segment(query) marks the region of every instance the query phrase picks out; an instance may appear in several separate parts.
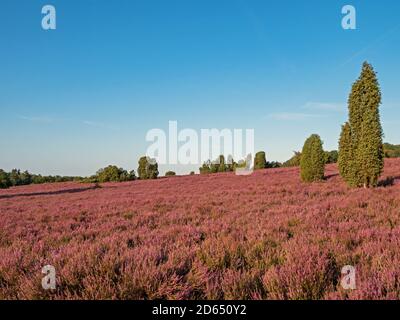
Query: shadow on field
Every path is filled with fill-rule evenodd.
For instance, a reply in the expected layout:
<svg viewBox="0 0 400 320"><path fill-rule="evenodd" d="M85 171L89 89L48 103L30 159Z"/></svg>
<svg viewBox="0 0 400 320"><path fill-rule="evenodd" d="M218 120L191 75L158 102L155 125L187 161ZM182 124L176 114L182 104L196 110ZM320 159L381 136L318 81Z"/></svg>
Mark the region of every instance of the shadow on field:
<svg viewBox="0 0 400 320"><path fill-rule="evenodd" d="M390 176L383 180L379 181L378 186L381 187L386 187L393 186L396 180L400 180L400 176L394 176L396 177Z"/></svg>
<svg viewBox="0 0 400 320"><path fill-rule="evenodd" d="M337 173L334 174L326 175L325 178L325 180L328 180L338 176L340 175Z"/></svg>
<svg viewBox="0 0 400 320"><path fill-rule="evenodd" d="M16 194L4 195L0 195L0 199L7 199L19 197L41 196L52 195L69 194L83 192L96 189L99 187L94 186L93 187L81 188L77 188L61 190L44 192L26 193Z"/></svg>

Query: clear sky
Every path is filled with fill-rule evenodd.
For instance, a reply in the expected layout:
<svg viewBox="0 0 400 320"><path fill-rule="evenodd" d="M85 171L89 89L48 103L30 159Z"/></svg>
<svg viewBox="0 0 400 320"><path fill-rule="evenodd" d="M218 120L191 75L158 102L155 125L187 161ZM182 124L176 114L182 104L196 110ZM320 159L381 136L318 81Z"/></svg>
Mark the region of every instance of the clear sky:
<svg viewBox="0 0 400 320"><path fill-rule="evenodd" d="M177 120L179 129L224 128L254 128L256 149L266 151L268 160L285 160L302 147L305 138L312 133L319 133L326 149L336 149L341 125L347 118L346 101L353 81L358 77L363 60L368 60L377 70L383 96L381 112L386 141L400 144L400 61L400 2L392 0L345 1L305 0L276 1L260 0L95 0L0 0L0 168L8 170L15 167L41 174L88 175L109 163L136 170L138 157L145 153L149 143L145 141L146 132L153 128L167 129L169 120ZM41 27L41 8L47 4L55 5L57 12L57 30L44 31ZM348 3L357 9L357 30L343 30L341 26L341 8ZM193 167L173 168L180 173L189 172Z"/></svg>

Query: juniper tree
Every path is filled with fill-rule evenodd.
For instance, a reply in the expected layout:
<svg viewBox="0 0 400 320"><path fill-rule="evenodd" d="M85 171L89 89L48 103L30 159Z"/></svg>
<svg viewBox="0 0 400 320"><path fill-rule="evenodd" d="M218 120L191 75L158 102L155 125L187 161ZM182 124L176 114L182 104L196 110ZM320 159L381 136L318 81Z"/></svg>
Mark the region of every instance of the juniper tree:
<svg viewBox="0 0 400 320"><path fill-rule="evenodd" d="M377 110L372 109L365 113L365 117L362 124L356 156L360 184L365 187L375 187L378 183L378 179L382 172L384 164L384 157L382 139L382 130Z"/></svg>
<svg viewBox="0 0 400 320"><path fill-rule="evenodd" d="M350 125L347 121L342 127L341 135L339 142L339 148L338 165L340 174L347 183L351 186L355 186L354 179L355 172L353 163L354 159L354 152L352 140L351 129Z"/></svg>
<svg viewBox="0 0 400 320"><path fill-rule="evenodd" d="M376 186L380 175L383 169L383 145L382 138L383 134L380 122L379 108L381 101L381 95L378 80L372 66L366 62L363 65L361 75L353 85L348 101L349 111L349 121L347 125L343 126L341 137L339 143L339 159L340 157L339 169L340 173L344 179L350 186L359 187L363 186L365 187Z"/></svg>
<svg viewBox="0 0 400 320"><path fill-rule="evenodd" d="M325 155L324 151L322 147L322 142L319 136L320 135L312 134L306 141L303 147L302 154L300 162L301 176L302 180L306 182L312 182L322 180L324 177L325 159Z"/></svg>
<svg viewBox="0 0 400 320"><path fill-rule="evenodd" d="M267 166L266 156L264 151L259 151L261 152L257 152L254 159L254 170L257 170L266 168Z"/></svg>

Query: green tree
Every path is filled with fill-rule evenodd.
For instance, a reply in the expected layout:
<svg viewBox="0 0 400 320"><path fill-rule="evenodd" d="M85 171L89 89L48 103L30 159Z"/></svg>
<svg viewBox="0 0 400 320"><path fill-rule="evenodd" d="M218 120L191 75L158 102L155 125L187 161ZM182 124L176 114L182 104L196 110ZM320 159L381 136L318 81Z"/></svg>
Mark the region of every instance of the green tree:
<svg viewBox="0 0 400 320"><path fill-rule="evenodd" d="M295 167L300 166L301 154L301 152L295 151L293 157L288 160L281 165L284 167Z"/></svg>
<svg viewBox="0 0 400 320"><path fill-rule="evenodd" d="M257 152L254 159L254 170L265 169L267 166L266 156L264 151L259 151L261 152Z"/></svg>
<svg viewBox="0 0 400 320"><path fill-rule="evenodd" d="M139 179L144 179L142 180L149 179L157 179L159 173L158 170L158 166L157 162L153 159L149 159L151 158L144 156L139 159L138 163L139 163L138 171Z"/></svg>
<svg viewBox="0 0 400 320"><path fill-rule="evenodd" d="M341 135L339 142L339 147L338 166L340 174L347 183L351 186L355 186L355 173L353 161L354 161L354 150L352 140L351 129L350 125L347 121L342 127Z"/></svg>
<svg viewBox="0 0 400 320"><path fill-rule="evenodd" d="M320 135L312 134L306 141L303 147L301 159L300 163L301 175L302 180L306 182L312 182L321 180L324 178L325 156L322 146L322 142L319 136Z"/></svg>
<svg viewBox="0 0 400 320"><path fill-rule="evenodd" d="M378 180L383 170L384 164L384 158L382 138L382 129L380 124L379 113L373 109L367 111L362 124L358 148L357 149L356 159L362 186L367 187L376 187L378 184Z"/></svg>
<svg viewBox="0 0 400 320"><path fill-rule="evenodd" d="M0 170L0 189L5 189L10 187L11 185L11 184L8 173L1 169Z"/></svg>
<svg viewBox="0 0 400 320"><path fill-rule="evenodd" d="M377 185L379 177L382 172L384 163L383 140L382 142L383 133L380 121L379 108L381 101L381 93L376 73L371 65L366 62L363 65L360 77L356 81L353 85L348 101L349 109L349 123L342 127L342 132L339 144L339 156L340 160L339 169L342 176L347 183L353 187L372 187ZM348 140L352 141L349 144Z"/></svg>
<svg viewBox="0 0 400 320"><path fill-rule="evenodd" d="M325 163L328 164L337 163L338 159L338 151L334 150L332 151L325 151Z"/></svg>

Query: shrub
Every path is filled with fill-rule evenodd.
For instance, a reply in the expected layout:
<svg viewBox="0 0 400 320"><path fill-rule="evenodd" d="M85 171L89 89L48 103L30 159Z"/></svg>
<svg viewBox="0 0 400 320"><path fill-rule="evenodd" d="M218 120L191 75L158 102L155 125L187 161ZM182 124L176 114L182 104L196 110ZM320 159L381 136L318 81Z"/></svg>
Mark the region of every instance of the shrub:
<svg viewBox="0 0 400 320"><path fill-rule="evenodd" d="M165 174L166 177L172 176L176 176L176 173L173 171L167 171Z"/></svg>
<svg viewBox="0 0 400 320"><path fill-rule="evenodd" d="M138 171L139 179L155 179L157 178L159 173L158 170L158 165L155 159L151 159L148 157L144 156L140 158L138 163L139 163Z"/></svg>
<svg viewBox="0 0 400 320"><path fill-rule="evenodd" d="M301 177L303 181L308 182L312 182L324 179L325 155L322 146L322 142L319 136L314 134L307 139L305 143L302 151L302 155L300 163L301 169Z"/></svg>
<svg viewBox="0 0 400 320"><path fill-rule="evenodd" d="M267 166L266 156L264 151L259 151L261 152L257 152L254 159L254 170L265 169Z"/></svg>
<svg viewBox="0 0 400 320"><path fill-rule="evenodd" d="M109 166L101 169L97 172L95 177L96 177L95 182L101 182L99 183L110 182L121 182L135 180L136 178L134 170L129 173L125 170L116 166L112 165Z"/></svg>

